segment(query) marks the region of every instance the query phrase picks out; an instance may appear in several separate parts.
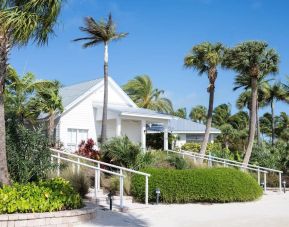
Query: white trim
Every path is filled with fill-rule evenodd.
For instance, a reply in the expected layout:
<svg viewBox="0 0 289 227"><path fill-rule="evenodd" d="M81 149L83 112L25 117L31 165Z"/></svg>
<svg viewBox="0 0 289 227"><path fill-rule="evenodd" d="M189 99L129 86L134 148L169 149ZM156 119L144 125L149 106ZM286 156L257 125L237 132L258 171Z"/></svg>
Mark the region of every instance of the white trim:
<svg viewBox="0 0 289 227"><path fill-rule="evenodd" d="M139 117L148 118L159 119L163 119L168 120L172 118L169 116L153 115L148 114L144 114L130 113L125 112L120 114L122 116L126 116Z"/></svg>
<svg viewBox="0 0 289 227"><path fill-rule="evenodd" d="M179 134L205 134L205 131L179 131L169 130L169 132ZM210 134L221 134L221 132L210 132Z"/></svg>

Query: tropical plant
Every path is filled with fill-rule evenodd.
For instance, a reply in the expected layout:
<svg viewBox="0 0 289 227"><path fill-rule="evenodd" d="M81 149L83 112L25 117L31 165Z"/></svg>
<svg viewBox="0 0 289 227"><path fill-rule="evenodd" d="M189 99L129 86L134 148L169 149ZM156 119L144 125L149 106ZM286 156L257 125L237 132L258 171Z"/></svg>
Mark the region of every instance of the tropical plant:
<svg viewBox="0 0 289 227"><path fill-rule="evenodd" d="M286 91L282 85L280 84L282 83L275 83L273 84L268 86L267 88L264 103L265 101L265 105L269 105L271 109L271 140L273 146L275 142L275 102L278 101L288 102L288 95Z"/></svg>
<svg viewBox="0 0 289 227"><path fill-rule="evenodd" d="M45 1L41 0L37 0L29 1L25 0L13 1L4 1L0 1L0 181L4 184L10 184L6 155L5 130L4 107L4 85L7 74L8 66L8 58L11 48L15 46L22 46L27 44L31 40L35 41L38 45L46 44L48 40L49 34L53 33L53 28L55 24L62 5L62 0L49 0Z"/></svg>
<svg viewBox="0 0 289 227"><path fill-rule="evenodd" d="M196 122L203 123L205 123L206 119L207 112L207 108L206 107L201 105L198 105L192 108L190 113L189 115L190 119Z"/></svg>
<svg viewBox="0 0 289 227"><path fill-rule="evenodd" d="M141 76L137 76L133 79L128 81L123 87L124 90L130 97L139 107L153 110L164 113L172 113L173 109L171 101L163 96L164 92L164 90L160 90L156 88L154 88L151 78L147 75L139 75Z"/></svg>
<svg viewBox="0 0 289 227"><path fill-rule="evenodd" d="M51 143L55 144L54 137L55 121L56 115L62 113L64 109L63 105L62 104L62 99L60 95L60 89L61 85L59 81L54 81L50 82L49 80L50 84L48 86L37 89L36 96L31 101L29 106L28 104L28 109L30 105L31 106L35 106L39 107L37 109L41 110L43 113L47 113L49 115L45 118L48 118L47 134L49 139Z"/></svg>
<svg viewBox="0 0 289 227"><path fill-rule="evenodd" d="M26 73L22 78L17 74L16 70L11 67L8 68L7 76L5 80L5 113L8 118L12 115L17 117L19 121L24 123L25 120L31 122L35 122L41 110L37 105L37 111L32 108L36 106L30 104L31 97L34 95L37 90L46 88L52 84L52 82L47 80L36 80L34 74L30 72Z"/></svg>
<svg viewBox="0 0 289 227"><path fill-rule="evenodd" d="M107 117L108 95L108 47L110 42L118 40L127 36L128 33L118 33L116 30L116 26L111 16L113 15L109 14L108 20L104 21L105 20L96 21L91 17L85 17L85 27L80 27L81 31L88 35L88 36L76 39L73 41L84 41L83 48L93 47L100 44L104 44L104 89L103 110L101 136L101 143L105 142L107 138Z"/></svg>
<svg viewBox="0 0 289 227"><path fill-rule="evenodd" d="M251 83L250 87L251 89L251 97L250 120L249 135L248 144L245 156L243 162L246 166L249 162L252 151L254 140L256 128L256 120L257 116L256 112L257 108L258 90L258 80L267 76L268 74L277 72L278 70L279 57L275 50L268 48L268 44L264 42L254 41L249 41L240 44L233 48L225 49L224 57L223 66L234 70L240 75L249 75Z"/></svg>
<svg viewBox="0 0 289 227"><path fill-rule="evenodd" d="M193 68L199 71L200 76L205 73L208 75L209 83L207 90L209 93L209 104L206 124L206 128L204 138L200 152L201 154L205 154L207 145L209 140L210 130L212 122L213 107L214 103L215 82L217 78L217 67L221 64L223 55L224 48L222 44L220 43L213 44L208 42L205 42L198 45L194 46L189 54L185 57L184 62L185 67L189 68Z"/></svg>
<svg viewBox="0 0 289 227"><path fill-rule="evenodd" d="M229 119L231 115L231 106L228 104L221 104L214 109L213 114L213 118L212 122L214 126L221 126L228 123Z"/></svg>
<svg viewBox="0 0 289 227"><path fill-rule="evenodd" d="M78 151L77 149L76 154L83 156L87 158L98 160L100 160L100 155L99 151L98 151L93 147L95 147L95 143L93 139L89 138L91 139L87 139L87 141L83 140L81 142L78 146Z"/></svg>
<svg viewBox="0 0 289 227"><path fill-rule="evenodd" d="M132 143L127 136L123 136L125 137L115 137L109 140L105 143L103 144L101 148L102 154L102 160L113 164L129 168L133 168L135 169L142 168L144 164L144 162L150 162L150 154L149 152L143 153L141 147L137 144Z"/></svg>
<svg viewBox="0 0 289 227"><path fill-rule="evenodd" d="M181 118L186 119L187 117L187 111L185 107L184 108L180 108L173 112L173 115Z"/></svg>

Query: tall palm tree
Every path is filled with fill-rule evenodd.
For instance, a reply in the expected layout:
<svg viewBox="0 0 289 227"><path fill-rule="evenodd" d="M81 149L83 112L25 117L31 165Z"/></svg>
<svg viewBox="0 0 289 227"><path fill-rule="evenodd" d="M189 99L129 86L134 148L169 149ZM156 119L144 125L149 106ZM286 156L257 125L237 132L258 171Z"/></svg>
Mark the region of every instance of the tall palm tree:
<svg viewBox="0 0 289 227"><path fill-rule="evenodd" d="M103 107L102 120L101 139L101 143L105 142L107 138L107 117L108 95L108 47L110 42L118 40L127 36L128 33L118 33L116 30L116 26L112 19L112 15L110 13L107 21L102 21L104 20L96 21L91 17L85 17L85 27L80 27L81 31L88 35L88 36L76 39L73 41L84 41L83 48L93 47L100 44L104 44L104 94Z"/></svg>
<svg viewBox="0 0 289 227"><path fill-rule="evenodd" d="M197 122L202 123L206 122L207 109L206 107L201 105L198 105L192 108L190 113L189 115L190 119Z"/></svg>
<svg viewBox="0 0 289 227"><path fill-rule="evenodd" d="M273 49L269 49L267 43L258 41L249 41L240 44L233 48L225 50L223 65L224 67L233 69L239 74L245 75L249 75L251 80L251 100L250 117L249 138L245 156L243 162L246 166L249 162L252 151L254 141L256 126L256 115L258 92L258 79L266 76L271 73L274 73L278 71L279 56Z"/></svg>
<svg viewBox="0 0 289 227"><path fill-rule="evenodd" d="M61 85L59 81L53 81L52 85L49 86L45 89L38 89L35 98L32 102L32 103L37 105L41 111L48 114L48 121L47 132L50 142L52 143L56 142L54 140L53 134L55 126L55 120L56 114L63 112L64 108L62 104L62 99L59 92Z"/></svg>
<svg viewBox="0 0 289 227"><path fill-rule="evenodd" d="M152 81L148 75L140 75L142 76L137 76L133 79L127 82L123 87L124 90L130 97L139 107L154 110L163 113L172 113L173 109L171 101L167 98L163 97L164 91L156 88L154 88Z"/></svg>
<svg viewBox="0 0 289 227"><path fill-rule="evenodd" d="M199 71L200 76L205 73L208 75L209 83L207 90L209 93L209 104L207 116L205 135L202 144L200 152L201 154L205 154L209 138L210 131L212 120L213 107L214 103L215 82L217 78L217 67L221 64L223 55L224 48L222 44L220 43L213 44L208 42L205 42L198 45L194 46L189 54L185 57L184 62L185 67L194 69Z"/></svg>
<svg viewBox="0 0 289 227"><path fill-rule="evenodd" d="M275 102L278 101L288 102L288 95L286 91L280 82L278 82L268 86L264 101L266 105L270 105L271 111L271 134L271 140L273 146L275 142Z"/></svg>
<svg viewBox="0 0 289 227"><path fill-rule="evenodd" d="M6 151L5 132L4 105L4 82L7 75L8 59L9 54L12 47L17 46L26 45L29 40L34 40L38 45L46 44L48 40L49 34L53 33L53 28L55 24L62 5L62 0L46 0L48 1L38 0L29 1L25 0L11 1L0 0L0 181L4 184L10 184L9 175L7 165Z"/></svg>

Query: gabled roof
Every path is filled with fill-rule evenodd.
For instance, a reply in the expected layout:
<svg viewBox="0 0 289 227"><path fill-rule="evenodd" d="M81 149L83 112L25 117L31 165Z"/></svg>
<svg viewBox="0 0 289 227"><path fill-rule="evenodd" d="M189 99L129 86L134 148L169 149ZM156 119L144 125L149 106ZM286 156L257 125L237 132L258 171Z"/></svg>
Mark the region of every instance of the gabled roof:
<svg viewBox="0 0 289 227"><path fill-rule="evenodd" d="M100 79L93 80L80 83L64 87L63 86L60 90L60 95L61 95L64 108L65 108L74 101L81 96L85 94L88 90L92 88L98 84L102 81L101 77Z"/></svg>
<svg viewBox="0 0 289 227"><path fill-rule="evenodd" d="M179 118L177 117L171 117L173 118L169 120L168 126L168 130L174 133L205 133L206 126L203 124L191 121L191 120ZM163 125L161 124L153 124L146 129L149 131L156 131L154 132L160 131L158 132L163 131ZM221 131L215 128L211 128L210 133L217 134L221 133Z"/></svg>

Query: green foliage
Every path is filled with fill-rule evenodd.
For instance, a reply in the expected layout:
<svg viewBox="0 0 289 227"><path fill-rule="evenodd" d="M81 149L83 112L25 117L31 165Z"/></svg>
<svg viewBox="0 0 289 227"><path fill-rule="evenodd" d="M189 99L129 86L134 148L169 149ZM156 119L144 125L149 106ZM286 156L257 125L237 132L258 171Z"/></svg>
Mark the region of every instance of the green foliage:
<svg viewBox="0 0 289 227"><path fill-rule="evenodd" d="M17 122L8 122L7 127L7 138L6 136L7 144L7 155L8 167L10 175L13 181L21 183L26 183L32 181L37 181L42 179L46 177L47 173L52 169L51 156L51 152L48 146L48 139L39 128L35 130L25 128L22 124L17 125Z"/></svg>
<svg viewBox="0 0 289 227"><path fill-rule="evenodd" d="M262 194L262 189L252 177L248 174L235 169L227 168L209 168L184 170L164 169L147 168L142 171L152 174L149 180L149 202L155 202L156 198L155 189L159 188L161 192L160 197L160 201L167 203L180 203L203 202L236 202L251 201L259 198ZM132 178L132 195L139 201L144 201L145 191L145 179L143 176L135 175Z"/></svg>
<svg viewBox="0 0 289 227"><path fill-rule="evenodd" d="M207 115L207 109L206 107L201 105L198 105L192 108L190 113L189 115L190 119L196 122L203 123L205 123Z"/></svg>
<svg viewBox="0 0 289 227"><path fill-rule="evenodd" d="M151 78L147 75L140 75L129 81L128 82L128 83L123 86L123 89L130 97L139 107L153 110L164 113L172 113L173 109L171 101L163 96L164 92L164 91L153 87L153 84Z"/></svg>
<svg viewBox="0 0 289 227"><path fill-rule="evenodd" d="M4 186L0 190L0 214L9 213L15 213L48 212L80 208L83 204L81 198L78 193L75 192L69 182L61 178L55 178L50 180L44 181L40 181L39 183L15 184L11 186Z"/></svg>
<svg viewBox="0 0 289 227"><path fill-rule="evenodd" d="M151 158L150 157L150 153L143 153L140 146L137 144L135 144L129 140L127 136L123 137L115 137L111 139L104 144L103 144L101 148L102 156L102 160L113 164L118 165L129 168L133 168L136 169L141 168L147 164L145 163L150 163Z"/></svg>
<svg viewBox="0 0 289 227"><path fill-rule="evenodd" d="M66 168L65 170L61 172L61 177L70 182L71 185L76 192L78 192L81 197L85 197L86 195L89 191L90 184L90 180L85 172L81 170L78 174L76 171L73 174L72 168Z"/></svg>

